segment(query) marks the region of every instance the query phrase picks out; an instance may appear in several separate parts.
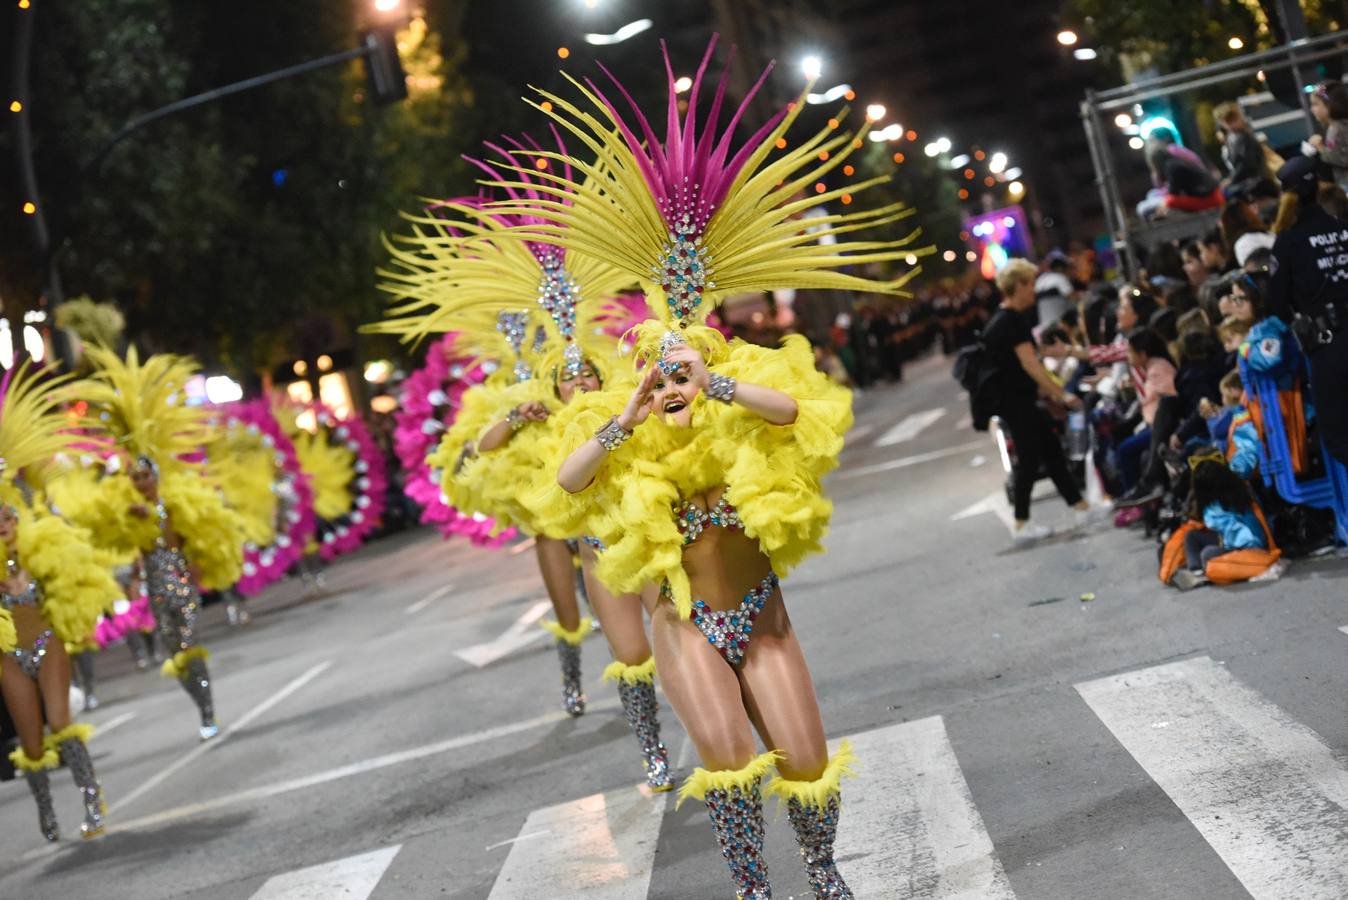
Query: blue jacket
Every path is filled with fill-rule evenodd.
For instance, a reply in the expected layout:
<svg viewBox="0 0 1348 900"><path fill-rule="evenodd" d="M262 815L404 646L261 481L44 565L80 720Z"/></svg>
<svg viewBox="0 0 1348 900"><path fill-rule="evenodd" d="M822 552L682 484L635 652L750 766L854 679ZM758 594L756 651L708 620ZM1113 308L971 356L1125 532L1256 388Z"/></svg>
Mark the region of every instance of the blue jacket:
<svg viewBox="0 0 1348 900"><path fill-rule="evenodd" d="M1219 535L1224 549L1230 551L1241 549L1267 549L1267 542L1263 527L1252 509L1242 514L1229 510L1214 502L1208 505L1203 512L1204 525Z"/></svg>
<svg viewBox="0 0 1348 900"><path fill-rule="evenodd" d="M1249 479L1258 467L1260 455L1260 439L1252 418L1248 411L1242 407L1236 407L1228 425L1229 431L1226 450L1228 458L1228 466L1232 472L1244 479Z"/></svg>
<svg viewBox="0 0 1348 900"><path fill-rule="evenodd" d="M1223 444L1228 440L1230 433L1230 428L1232 420L1241 407L1237 405L1233 406L1222 407L1217 415L1206 419L1209 436L1214 443Z"/></svg>

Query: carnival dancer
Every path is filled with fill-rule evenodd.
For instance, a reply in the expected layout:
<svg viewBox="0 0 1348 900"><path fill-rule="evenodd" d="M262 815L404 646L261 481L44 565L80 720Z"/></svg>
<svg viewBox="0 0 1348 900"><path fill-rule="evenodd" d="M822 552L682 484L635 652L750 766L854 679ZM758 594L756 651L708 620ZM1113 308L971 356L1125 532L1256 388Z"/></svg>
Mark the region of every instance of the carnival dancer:
<svg viewBox="0 0 1348 900"><path fill-rule="evenodd" d="M549 439L549 414L585 391L597 389L617 351L618 340L604 335L599 324L607 308L600 301L635 282L629 274L545 242L524 243L510 230L536 222L525 215L482 215L480 202L439 204L432 215L412 219L418 227L407 249L395 249L397 269L385 272L385 285L402 303L394 312L411 313L380 327L415 339L447 321L466 336L482 330L484 311L498 313L494 330L504 336L517 360L508 373L466 393L460 417L429 462L444 471L447 497L463 481L476 482L475 497L501 523L506 516L534 535L539 565L557 620L542 624L555 638L563 673L563 706L572 716L584 713L586 699L581 686L581 644L592 624L579 613L569 539L578 538L577 532L555 531L539 525L520 488L540 469L540 445ZM593 576L597 540L581 538L580 552L587 595L615 658L604 677L617 683L625 714L641 748L647 784L660 792L672 788L667 750L660 741L653 661L637 597L615 597ZM529 172L513 177L539 145L512 141L509 148L488 143L495 156L491 161L472 160L502 195L524 203L541 197ZM535 301L547 315L545 326L530 328L526 308ZM453 284L453 293L434 294L434 285Z"/></svg>
<svg viewBox="0 0 1348 900"><path fill-rule="evenodd" d="M64 761L82 795L85 812L80 834L89 839L104 832L105 803L86 744L94 728L73 721L69 707L71 663L64 644L81 644L92 636L100 612L120 594L110 569L83 532L39 505L31 505L22 482L63 448L69 438L62 432L67 422L53 396L39 384L27 366L5 376L0 412L0 538L7 557L0 585L0 688L19 737L20 747L10 754L11 763L22 773L37 803L40 831L49 842L60 838L51 796L48 773Z"/></svg>
<svg viewBox="0 0 1348 900"><path fill-rule="evenodd" d="M598 563L598 577L616 591L633 591L652 581L664 587L651 606L655 655L666 692L704 762L680 793L704 800L740 897L771 897L763 844L762 779L774 767L780 775L766 790L785 799L811 885L817 898L852 897L833 859L842 778L853 760L846 744L830 760L812 681L781 596L779 578L819 546L831 512L819 480L835 463L851 419L850 394L815 370L809 344L796 335L775 350L727 341L701 322L716 298L732 293L791 287L899 292L903 281L875 282L833 271L844 265L891 261L912 251L901 241L850 241L846 235L906 216L902 206L803 217L813 207L842 201L885 176L819 193L804 193L863 144L864 135L839 131L841 114L819 133L769 160L804 104L802 96L757 131L739 152L732 152L733 133L758 86L721 131L718 120L726 84L723 76L701 135L694 133L698 94L713 49L710 45L692 83L683 120L668 60L669 132L662 142L634 105L635 131L598 88L571 80L586 108L543 90L537 106L595 150L596 165L568 160L589 178L583 183L553 175L554 198L532 202L532 214L549 220L536 237L610 262L641 278L659 320L636 330L636 357L647 364L635 391L604 390L587 394L555 414L566 439L557 459L553 528L573 520L608 544ZM769 751L755 753L755 728Z"/></svg>
<svg viewBox="0 0 1348 900"><path fill-rule="evenodd" d="M211 438L204 409L186 406L184 386L196 367L186 358L154 354L142 364L135 348L129 349L125 360L101 347L88 347L85 352L96 367L92 375L70 385L67 394L87 401L89 413L82 425L134 459L126 468L103 478L87 503L68 502L63 511L116 551L137 550L145 574L145 587L167 657L161 672L178 680L197 707L200 719L199 736L204 742L219 734L205 648L200 643L197 626L201 603L199 589L224 590L241 577L245 528L239 516L227 507L200 464L189 462Z"/></svg>

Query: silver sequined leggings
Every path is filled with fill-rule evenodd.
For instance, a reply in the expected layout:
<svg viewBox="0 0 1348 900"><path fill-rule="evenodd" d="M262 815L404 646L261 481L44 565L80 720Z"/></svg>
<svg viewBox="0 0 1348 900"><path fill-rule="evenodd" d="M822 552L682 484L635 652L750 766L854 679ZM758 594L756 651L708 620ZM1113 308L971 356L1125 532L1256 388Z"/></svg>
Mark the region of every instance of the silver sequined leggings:
<svg viewBox="0 0 1348 900"><path fill-rule="evenodd" d="M192 580L186 561L178 549L156 548L145 557L146 589L164 647L169 655L197 646L196 624L200 606L200 596Z"/></svg>

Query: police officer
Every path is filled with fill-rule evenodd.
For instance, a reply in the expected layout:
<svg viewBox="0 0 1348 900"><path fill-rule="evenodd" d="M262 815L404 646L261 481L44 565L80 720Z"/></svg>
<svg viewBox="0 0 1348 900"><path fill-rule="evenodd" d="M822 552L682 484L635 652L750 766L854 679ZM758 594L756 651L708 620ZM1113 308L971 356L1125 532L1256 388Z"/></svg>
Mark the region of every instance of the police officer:
<svg viewBox="0 0 1348 900"><path fill-rule="evenodd" d="M1348 466L1348 222L1329 214L1317 200L1319 188L1316 159L1298 155L1283 165L1276 173L1284 194L1276 228L1270 288L1270 311L1290 324L1309 360L1316 411L1321 437L1328 451Z"/></svg>

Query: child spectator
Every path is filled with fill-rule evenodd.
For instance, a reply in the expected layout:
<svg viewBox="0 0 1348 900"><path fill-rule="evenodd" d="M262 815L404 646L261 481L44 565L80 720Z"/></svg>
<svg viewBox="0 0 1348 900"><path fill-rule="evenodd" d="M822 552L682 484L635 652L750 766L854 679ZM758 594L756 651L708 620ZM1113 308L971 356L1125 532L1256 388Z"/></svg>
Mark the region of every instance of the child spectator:
<svg viewBox="0 0 1348 900"><path fill-rule="evenodd" d="M1337 81L1328 81L1317 86L1310 97L1310 109L1317 122L1326 129L1324 136L1313 134L1307 142L1315 149L1321 161L1328 165L1333 175L1333 179L1341 188L1348 184L1348 87Z"/></svg>
<svg viewBox="0 0 1348 900"><path fill-rule="evenodd" d="M1256 470L1259 460L1259 437L1251 416L1244 404L1244 390L1238 370L1233 369L1224 376L1220 382L1221 407L1207 400L1200 402L1200 412L1205 420L1211 445L1225 449L1229 469L1241 478L1249 479ZM1200 448L1189 445L1190 455Z"/></svg>
<svg viewBox="0 0 1348 900"><path fill-rule="evenodd" d="M1247 484L1218 459L1195 457L1192 478L1190 519L1203 522L1203 527L1189 529L1183 536L1186 565L1174 573L1172 583L1184 592L1211 581L1207 567L1216 558L1237 550L1270 550L1269 539Z"/></svg>
<svg viewBox="0 0 1348 900"><path fill-rule="evenodd" d="M1259 197L1277 197L1278 190L1269 168L1263 145L1246 119L1240 105L1232 100L1218 105L1213 110L1214 119L1226 132L1223 157L1229 169L1229 175L1222 183L1222 192L1227 200L1246 201Z"/></svg>

